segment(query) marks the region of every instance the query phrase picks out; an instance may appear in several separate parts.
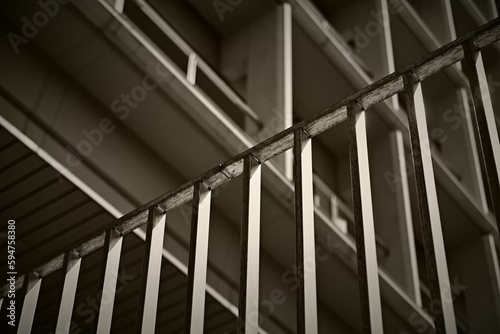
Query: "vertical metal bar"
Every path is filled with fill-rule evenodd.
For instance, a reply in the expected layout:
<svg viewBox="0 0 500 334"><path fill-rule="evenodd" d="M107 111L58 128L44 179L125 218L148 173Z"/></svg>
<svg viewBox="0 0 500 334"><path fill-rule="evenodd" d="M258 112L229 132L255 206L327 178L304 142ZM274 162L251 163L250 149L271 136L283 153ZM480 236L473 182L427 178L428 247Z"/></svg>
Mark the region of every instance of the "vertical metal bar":
<svg viewBox="0 0 500 334"><path fill-rule="evenodd" d="M36 307L40 290L42 280L36 273L31 272L24 276L26 277L24 283L23 290L25 294L17 333L22 334L27 333L31 333L33 321L35 315Z"/></svg>
<svg viewBox="0 0 500 334"><path fill-rule="evenodd" d="M355 230L358 274L363 334L374 333L383 333L383 327L380 294L376 248L376 244L372 200L369 167L366 122L366 114L354 100L347 104L349 143L349 150Z"/></svg>
<svg viewBox="0 0 500 334"><path fill-rule="evenodd" d="M411 145L417 190L425 258L429 286L435 315L436 333L457 333L453 304L446 296L451 293L445 249L440 217L437 194L432 163L431 150L428 135L424 103L421 85L419 81L413 73L405 73L403 77L404 81L404 102L408 115Z"/></svg>
<svg viewBox="0 0 500 334"><path fill-rule="evenodd" d="M483 239L485 250L485 260L488 265L488 273L491 278L490 282L493 298L492 298L494 306L492 312L495 312L498 325L500 328L500 272L499 261L496 250L494 237L491 233L482 237Z"/></svg>
<svg viewBox="0 0 500 334"><path fill-rule="evenodd" d="M65 277L61 297L55 333L69 333L73 308L81 263L81 258L72 250L68 250L65 255L62 269Z"/></svg>
<svg viewBox="0 0 500 334"><path fill-rule="evenodd" d="M197 82L196 81L197 64L198 60L197 55L194 53L190 53L188 59L188 65L186 77L188 82L192 85L193 85Z"/></svg>
<svg viewBox="0 0 500 334"><path fill-rule="evenodd" d="M488 3L491 11L491 15L489 19L490 20L497 18L499 15L498 11L497 2L494 1L496 0L489 0Z"/></svg>
<svg viewBox="0 0 500 334"><path fill-rule="evenodd" d="M296 246L296 258L298 287L297 294L297 332L301 334L305 333L310 334L318 333L317 320L316 275L315 241L314 228L313 176L312 163L312 146L311 139L301 128L294 131L294 145L293 149L294 159L295 210Z"/></svg>
<svg viewBox="0 0 500 334"><path fill-rule="evenodd" d="M106 231L105 240L103 248L101 273L98 290L101 291L101 299L99 302L99 308L96 315L94 324L95 332L101 334L110 333L116 289L121 251L123 237L112 228L111 228Z"/></svg>
<svg viewBox="0 0 500 334"><path fill-rule="evenodd" d="M243 183L243 196L240 247L240 278L239 297L238 330L239 334L258 334L259 280L260 238L261 191L261 165L249 154L244 160Z"/></svg>
<svg viewBox="0 0 500 334"><path fill-rule="evenodd" d="M202 334L204 326L204 316L206 285L206 279L208 255L209 233L211 191L202 181L195 183L193 192L192 215L189 256L187 289L185 319L185 334Z"/></svg>
<svg viewBox="0 0 500 334"><path fill-rule="evenodd" d="M125 0L115 0L114 5L115 10L119 13L123 13L124 6Z"/></svg>
<svg viewBox="0 0 500 334"><path fill-rule="evenodd" d="M381 73L376 73L377 79L384 77L392 73L396 70L393 47L392 35L391 34L391 29L390 12L388 0L376 0L375 5L377 13L381 16L382 22L380 29L382 30L380 37L381 61L380 63ZM396 94L388 99L391 102L394 109L399 110L399 101Z"/></svg>
<svg viewBox="0 0 500 334"><path fill-rule="evenodd" d="M141 279L141 286L139 304L136 325L136 333L146 334L155 332L157 307L158 301L159 285L161 270L162 256L164 236L165 232L166 214L156 206L149 209L147 226L146 227L146 236Z"/></svg>
<svg viewBox="0 0 500 334"><path fill-rule="evenodd" d="M400 182L395 182L394 187L395 195L397 206L398 219L401 231L400 238L403 246L401 250L403 256L401 259L403 263L402 268L405 272L407 290L414 299L415 303L421 308L422 304L419 274L417 260L411 206L411 201L409 188L403 135L400 130L395 130L390 134L390 138L394 172L401 176Z"/></svg>
<svg viewBox="0 0 500 334"><path fill-rule="evenodd" d="M499 229L500 229L500 183L499 179L500 173L500 142L498 134L486 75L481 52L474 44L472 40L469 40L462 45L464 50L465 57L463 63L465 72L469 80L474 108L473 112L475 117L479 135L480 143L485 165L487 179L494 211Z"/></svg>
<svg viewBox="0 0 500 334"><path fill-rule="evenodd" d="M440 0L442 9L443 9L444 19L444 29L446 30L447 40L443 42L447 43L457 39L454 20L453 15L451 0Z"/></svg>
<svg viewBox="0 0 500 334"><path fill-rule="evenodd" d="M331 193L329 194L330 210L330 215L331 219L335 222L338 217L339 217L338 200L337 196L335 194Z"/></svg>
<svg viewBox="0 0 500 334"><path fill-rule="evenodd" d="M474 131L474 123L472 119L472 112L469 105L468 92L465 88L459 88L457 91L457 96L460 107L463 109L465 120L464 131L464 135L466 138L466 147L467 153L470 157L470 168L472 176L472 181L474 193L479 201L484 212L488 212L488 203L485 190L483 176L481 172L481 166L476 139Z"/></svg>
<svg viewBox="0 0 500 334"><path fill-rule="evenodd" d="M280 77L280 84L283 88L283 116L284 128L290 128L293 124L293 44L293 12L291 3L285 2L281 2L278 6L279 16L282 19L277 21L282 25L279 31L281 40L280 52L280 56L282 60L281 66L283 71ZM293 178L293 153L288 150L283 153L285 164L285 176L290 180Z"/></svg>

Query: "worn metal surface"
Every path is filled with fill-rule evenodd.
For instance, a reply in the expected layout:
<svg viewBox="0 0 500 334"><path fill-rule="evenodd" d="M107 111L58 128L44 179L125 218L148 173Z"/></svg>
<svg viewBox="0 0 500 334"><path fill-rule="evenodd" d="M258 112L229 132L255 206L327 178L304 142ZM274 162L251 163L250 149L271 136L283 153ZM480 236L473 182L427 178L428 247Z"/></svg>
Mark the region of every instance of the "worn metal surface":
<svg viewBox="0 0 500 334"><path fill-rule="evenodd" d="M436 311L435 324L437 333L457 333L453 304L445 295L451 292L442 228L439 209L438 199L432 162L430 142L428 134L423 95L421 85L417 77L411 73L405 73L404 78L405 89L404 96L404 104L408 114L414 170L422 231L422 235L424 251L429 287L433 304L438 311Z"/></svg>
<svg viewBox="0 0 500 334"><path fill-rule="evenodd" d="M301 128L294 131L294 145L293 149L294 161L294 167L295 203L294 207L295 213L294 217L295 221L297 281L297 332L311 334L318 333L317 305L316 288L316 269L314 223L313 177L312 162L312 146L311 139Z"/></svg>
<svg viewBox="0 0 500 334"><path fill-rule="evenodd" d="M472 95L472 101L474 107L472 111L475 118L480 141L480 145L484 162L489 189L498 228L500 231L500 183L499 179L500 173L500 143L492 104L489 90L488 83L481 52L471 39L462 44L464 50L465 56L463 63L469 82Z"/></svg>
<svg viewBox="0 0 500 334"><path fill-rule="evenodd" d="M349 103L347 107L349 142L349 154L354 218L358 274L363 334L373 333L383 334L382 309L381 304L375 233L369 164L366 122L366 114L355 101Z"/></svg>
<svg viewBox="0 0 500 334"><path fill-rule="evenodd" d="M65 253L63 264L64 283L62 289L60 300L58 315L56 326L55 333L70 333L70 328L73 308L81 264L81 257L72 250L70 250Z"/></svg>
<svg viewBox="0 0 500 334"><path fill-rule="evenodd" d="M208 254L209 232L211 197L211 191L203 182L199 182L194 185L192 208L191 234L190 239L187 287L185 316L184 325L184 332L187 334L202 334L204 327L205 299Z"/></svg>
<svg viewBox="0 0 500 334"><path fill-rule="evenodd" d="M238 333L245 334L257 334L259 325L258 323L259 305L259 278L260 256L260 225L261 203L261 165L251 156L244 158L243 187L242 212L240 243L240 271Z"/></svg>
<svg viewBox="0 0 500 334"><path fill-rule="evenodd" d="M22 303L22 308L21 315L19 321L18 334L26 333L30 333L32 329L33 321L35 314L38 299L41 285L42 279L35 274L36 273L31 272L28 279L24 283L23 289L25 294L24 299Z"/></svg>
<svg viewBox="0 0 500 334"><path fill-rule="evenodd" d="M106 291L106 294L103 293L99 302L99 308L96 312L94 327L97 333L110 333L111 327L117 280L123 240L123 237L117 233L114 229L110 228L106 232L101 263L101 271L98 285L99 291ZM106 295L106 301L104 301L104 296Z"/></svg>
<svg viewBox="0 0 500 334"><path fill-rule="evenodd" d="M156 207L151 207L148 213L148 221L146 229L146 236L142 270L138 312L136 324L136 333L155 333L156 318L162 257L163 244L165 229L166 214L161 211Z"/></svg>

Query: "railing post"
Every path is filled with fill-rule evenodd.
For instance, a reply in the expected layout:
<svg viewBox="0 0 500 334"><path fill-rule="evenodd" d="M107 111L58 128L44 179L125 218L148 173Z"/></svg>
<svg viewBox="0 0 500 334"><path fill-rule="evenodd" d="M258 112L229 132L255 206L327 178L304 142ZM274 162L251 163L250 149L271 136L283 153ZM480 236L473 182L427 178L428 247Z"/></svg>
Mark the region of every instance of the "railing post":
<svg viewBox="0 0 500 334"><path fill-rule="evenodd" d="M30 271L29 273L25 275L25 279L23 283L24 301L22 306L22 310L19 322L17 334L31 333L34 318L40 289L42 280L36 273Z"/></svg>
<svg viewBox="0 0 500 334"><path fill-rule="evenodd" d="M403 134L400 130L394 130L390 135L392 162L394 171L402 178L392 185L396 200L398 219L399 226L393 228L400 228L401 249L394 250L400 252L403 257L399 257L402 269L405 271L405 286L408 292L418 306L422 308L422 303L419 274L418 268L411 208L411 202L408 177Z"/></svg>
<svg viewBox="0 0 500 334"><path fill-rule="evenodd" d="M294 145L293 149L294 159L295 210L296 246L297 286L297 333L304 334L318 334L317 315L316 266L314 224L313 178L312 161L312 141L302 128L294 131Z"/></svg>
<svg viewBox="0 0 500 334"><path fill-rule="evenodd" d="M192 215L189 254L186 303L184 332L187 334L202 334L204 327L204 318L208 253L209 235L210 208L211 202L211 191L202 181L195 183L193 192Z"/></svg>
<svg viewBox="0 0 500 334"><path fill-rule="evenodd" d="M239 299L238 326L238 334L257 334L259 325L259 271L260 249L260 225L261 203L261 165L253 156L249 155L244 158L243 185L243 197L242 210L241 233L240 241L241 245L240 254L240 276Z"/></svg>
<svg viewBox="0 0 500 334"><path fill-rule="evenodd" d="M487 190L484 183L484 179L482 174L478 142L477 142L474 129L475 123L473 120L473 108L475 107L469 105L469 91L464 87L457 89L457 95L460 107L463 108L463 114L465 123L464 126L464 134L466 138L466 145L465 149L467 150L466 154L470 157L470 170L472 175L471 180L474 187L472 187L474 194L482 208L483 212L488 212Z"/></svg>
<svg viewBox="0 0 500 334"><path fill-rule="evenodd" d="M123 13L124 6L125 0L114 0L114 8L119 14Z"/></svg>
<svg viewBox="0 0 500 334"><path fill-rule="evenodd" d="M429 286L435 317L436 334L457 334L453 304L450 296L452 292L450 286L447 263L436 188L432 162L431 150L429 140L422 88L419 80L412 72L408 72L403 75L404 87L404 101L408 116L411 145L418 198L424 250Z"/></svg>
<svg viewBox="0 0 500 334"><path fill-rule="evenodd" d="M186 77L188 82L192 85L196 84L196 79L197 67L198 59L197 54L193 52L189 54L188 61L187 73Z"/></svg>
<svg viewBox="0 0 500 334"><path fill-rule="evenodd" d="M103 249L101 273L99 284L99 291L101 291L101 299L99 302L99 308L96 315L94 324L95 332L101 334L110 333L116 289L119 266L122 245L123 237L112 228L111 228L106 231Z"/></svg>
<svg viewBox="0 0 500 334"><path fill-rule="evenodd" d="M367 334L373 333L383 334L383 328L376 247L376 243L371 190L369 167L366 121L366 114L354 100L347 104L347 110L349 141L349 150L352 190L356 245L358 274L362 320L362 333Z"/></svg>
<svg viewBox="0 0 500 334"><path fill-rule="evenodd" d="M140 295L137 320L136 325L136 333L141 334L145 334L150 333L154 334L156 325L156 318L162 258L163 245L165 230L166 218L166 214L155 206L149 209L147 226L146 227L146 236L142 270Z"/></svg>
<svg viewBox="0 0 500 334"><path fill-rule="evenodd" d="M492 104L485 70L481 53L472 40L469 40L462 45L465 57L463 63L464 70L469 80L473 104L473 111L478 129L480 146L482 150L487 178L489 186L491 199L493 204L494 213L496 217L497 225L500 230L500 143Z"/></svg>
<svg viewBox="0 0 500 334"><path fill-rule="evenodd" d="M55 334L69 333L70 329L72 314L76 292L81 262L81 257L72 250L68 250L65 254L62 268L64 277L64 282L61 297L56 327Z"/></svg>

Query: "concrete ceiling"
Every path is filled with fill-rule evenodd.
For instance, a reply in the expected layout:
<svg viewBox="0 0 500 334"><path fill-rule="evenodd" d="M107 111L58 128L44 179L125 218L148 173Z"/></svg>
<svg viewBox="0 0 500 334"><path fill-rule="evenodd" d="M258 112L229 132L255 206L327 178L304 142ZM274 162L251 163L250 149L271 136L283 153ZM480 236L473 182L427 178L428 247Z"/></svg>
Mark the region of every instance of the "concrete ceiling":
<svg viewBox="0 0 500 334"><path fill-rule="evenodd" d="M84 235L93 233L114 220L111 215L29 149L7 132L4 128L0 128L0 153L2 157L0 164L0 217L2 221L16 219L16 269L19 274L24 273L34 265L49 259L65 250ZM119 271L121 278L118 282L112 327L113 332L134 333L141 276L144 242L132 233L124 237ZM186 276L180 270L163 258L156 330L160 332L183 333L184 308L186 292ZM90 332L95 314L92 303L99 295L97 282L100 276L102 251L97 251L83 258L75 300L71 327L74 332ZM43 278L33 329L35 333L52 332L57 316L57 304L63 281L63 273L59 270ZM234 330L236 317L207 293L205 321L205 332L215 334ZM7 254L6 233L6 224L0 231L0 250ZM6 322L1 322L0 332L11 332ZM0 264L1 272L7 272L7 262L3 258ZM4 306L0 312L1 317L6 317L6 309Z"/></svg>
<svg viewBox="0 0 500 334"><path fill-rule="evenodd" d="M18 254L17 262L18 272L24 272L35 262L67 247L83 235L97 230L114 219L111 215L104 210L76 187L53 169L33 152L4 129L0 127L0 153L2 157L0 168L0 216L3 222L9 219L16 219L17 249ZM7 260L1 259L0 266L3 272L7 272ZM7 253L7 247L4 238L1 243L1 250ZM6 234L6 225L3 225L1 232Z"/></svg>
<svg viewBox="0 0 500 334"><path fill-rule="evenodd" d="M276 5L276 1L264 0L256 0L246 1L248 0L232 1L236 4L233 6L227 1L188 0L189 5L222 37L224 37L232 34L262 15ZM161 0L150 1L154 4L155 2ZM184 2L180 0L175 0L179 2ZM225 3L228 7L224 6ZM218 5L222 3L224 5Z"/></svg>
<svg viewBox="0 0 500 334"><path fill-rule="evenodd" d="M350 3L352 3L352 1L346 0L314 0L312 1L321 11L326 12L333 12L337 10Z"/></svg>

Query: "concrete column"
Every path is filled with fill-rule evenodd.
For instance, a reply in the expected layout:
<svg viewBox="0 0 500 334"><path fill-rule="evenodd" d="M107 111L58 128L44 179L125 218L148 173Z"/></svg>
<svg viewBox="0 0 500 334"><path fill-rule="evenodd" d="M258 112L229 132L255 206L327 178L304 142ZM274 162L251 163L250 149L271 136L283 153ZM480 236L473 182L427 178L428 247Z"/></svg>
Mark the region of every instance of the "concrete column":
<svg viewBox="0 0 500 334"><path fill-rule="evenodd" d="M248 94L248 104L261 118L263 122L263 128L259 130L254 138L259 142L291 126L293 121L292 90L292 12L290 3L281 3L273 10L267 13L253 23L249 35L248 62L247 88ZM292 151L288 152L274 159L280 169L290 180L292 176Z"/></svg>
<svg viewBox="0 0 500 334"><path fill-rule="evenodd" d="M458 165L464 165L467 169L462 181L468 188L486 213L488 210L487 201L481 172L480 159L474 132L474 123L472 118L467 89L463 87L458 87L456 91L456 103L453 104L452 113L447 110L443 116L444 123L450 123L453 130L457 129L457 127L463 126L462 131L457 131L458 136L464 139L465 156L456 151L455 156L464 156L467 158L465 162L457 162ZM451 3L451 0L438 0L443 11L444 29L440 30L436 29L441 35L441 39L443 43L451 42L457 38ZM462 62L458 62L454 65L461 71L462 67ZM462 149L462 145L455 145L455 147Z"/></svg>
<svg viewBox="0 0 500 334"><path fill-rule="evenodd" d="M442 87L442 93L439 99L429 100L429 108L430 112L433 116L429 126L429 132L431 139L434 143L441 157L446 163L448 167L456 176L486 213L487 209L486 196L482 178L479 152L477 146L474 130L474 123L467 95L467 91L463 88L455 88L451 86L446 87Z"/></svg>
<svg viewBox="0 0 500 334"><path fill-rule="evenodd" d="M456 281L451 276L453 282L452 289L464 291L465 297L465 306L469 325L472 332L486 334L500 332L500 273L497 255L494 243L494 239L492 235L486 235L473 240L465 244L460 245L452 254L453 264L458 273Z"/></svg>
<svg viewBox="0 0 500 334"><path fill-rule="evenodd" d="M463 108L463 112L462 117L464 118L464 122L462 134L465 139L465 147L467 159L467 166L469 170L469 175L467 175L463 182L467 185L470 184L469 188L482 207L484 212L488 212L488 208L486 196L486 191L484 187L483 179L480 162L478 148L474 131L474 123L472 118L471 109L468 102L468 95L465 88L461 88L457 90L457 97L459 105Z"/></svg>
<svg viewBox="0 0 500 334"><path fill-rule="evenodd" d="M375 0L375 6L378 16L381 21L380 48L381 64L380 73L378 73L378 77L383 77L392 73L395 72L395 64L390 24L390 12L389 5L387 0ZM397 110L399 109L399 103L398 99L397 94L390 98L393 107Z"/></svg>
<svg viewBox="0 0 500 334"><path fill-rule="evenodd" d="M373 198L376 230L376 234L385 242L389 253L384 255L379 253L379 263L403 288L417 304L421 306L421 298L412 219L408 183L408 176L404 149L403 134L397 130L392 132L386 137L370 143L370 163L372 179ZM382 159L379 157L387 157Z"/></svg>

